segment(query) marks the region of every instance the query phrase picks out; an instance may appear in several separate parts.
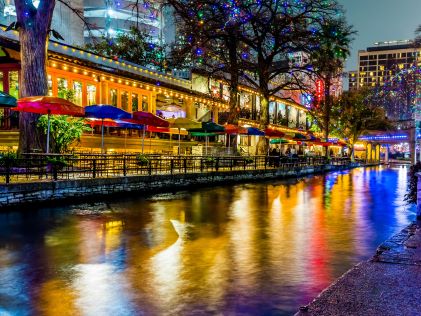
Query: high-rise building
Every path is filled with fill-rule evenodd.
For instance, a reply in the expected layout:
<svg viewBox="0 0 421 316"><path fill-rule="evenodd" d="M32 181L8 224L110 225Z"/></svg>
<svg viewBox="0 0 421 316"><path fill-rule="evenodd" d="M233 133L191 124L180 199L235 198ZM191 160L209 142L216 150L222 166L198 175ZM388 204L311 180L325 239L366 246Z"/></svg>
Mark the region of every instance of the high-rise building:
<svg viewBox="0 0 421 316"><path fill-rule="evenodd" d="M349 71L348 74L348 90L350 91L354 91L358 89L358 71Z"/></svg>
<svg viewBox="0 0 421 316"><path fill-rule="evenodd" d="M95 38L99 38L103 37L112 38L118 34L128 32L132 26L143 30L155 41L162 44L173 42L175 36L171 11L166 7L161 5L159 1L146 1L124 0L120 1L108 0L84 0L84 17L89 27L84 31L85 42L92 42Z"/></svg>
<svg viewBox="0 0 421 316"><path fill-rule="evenodd" d="M405 69L409 68L415 64L421 54L421 48L415 46L413 41L407 40L405 41L392 41L375 43L375 46L369 47L365 50L359 51L358 58L358 88L365 87L374 87L378 85L382 85L398 73Z"/></svg>

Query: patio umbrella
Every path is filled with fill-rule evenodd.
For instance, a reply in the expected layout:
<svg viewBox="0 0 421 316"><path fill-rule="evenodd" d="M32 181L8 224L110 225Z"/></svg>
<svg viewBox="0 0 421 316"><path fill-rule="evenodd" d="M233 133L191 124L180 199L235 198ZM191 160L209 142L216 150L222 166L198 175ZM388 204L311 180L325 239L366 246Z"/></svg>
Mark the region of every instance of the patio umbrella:
<svg viewBox="0 0 421 316"><path fill-rule="evenodd" d="M84 108L73 103L67 100L61 98L46 96L35 96L31 97L20 98L17 102L17 107L12 110L23 112L35 113L44 115L47 114L47 136L46 153L49 154L50 130L50 115L61 115L80 116L84 116L85 112Z"/></svg>
<svg viewBox="0 0 421 316"><path fill-rule="evenodd" d="M213 136L217 134L215 133L223 133L225 130L223 126L215 123L213 122L202 122L202 128L196 129L189 129L189 133L190 131L194 137L193 133L200 133L204 134L199 136L205 136L205 151L206 155L207 153L208 136ZM209 135L212 134L214 135ZM198 136L200 135L195 135Z"/></svg>
<svg viewBox="0 0 421 316"><path fill-rule="evenodd" d="M0 91L0 107L3 108L7 108L16 107L17 105L17 99L14 97L10 95Z"/></svg>
<svg viewBox="0 0 421 316"><path fill-rule="evenodd" d="M295 133L294 138L294 140L306 140L307 138L306 136L300 133Z"/></svg>
<svg viewBox="0 0 421 316"><path fill-rule="evenodd" d="M268 128L266 128L264 132L266 136L271 137L277 137L281 138L285 136L285 133L284 133L280 131Z"/></svg>
<svg viewBox="0 0 421 316"><path fill-rule="evenodd" d="M230 151L230 135L247 134L247 129L244 128L233 124L226 124L222 126L225 128L225 134L227 135L228 139L228 151Z"/></svg>
<svg viewBox="0 0 421 316"><path fill-rule="evenodd" d="M285 139L272 139L271 141L270 139L270 144L284 144L289 143L289 141Z"/></svg>
<svg viewBox="0 0 421 316"><path fill-rule="evenodd" d="M104 152L104 123L106 119L116 120L117 119L121 120L126 119L131 119L133 115L123 110L111 105L105 105L101 104L99 105L93 105L85 107L85 116L89 118L94 118L101 119L102 122L101 127L101 151Z"/></svg>
<svg viewBox="0 0 421 316"><path fill-rule="evenodd" d="M186 129L186 130L190 129L201 128L202 124L203 123L199 122L186 118L180 118L182 117L178 118L174 118L168 119L168 123L169 122L171 127L176 128L178 128L179 132L178 141L179 152L180 154L181 144L181 129Z"/></svg>
<svg viewBox="0 0 421 316"><path fill-rule="evenodd" d="M254 136L265 136L265 132L259 129L252 127L248 127L247 129L246 127L247 133L247 135Z"/></svg>
<svg viewBox="0 0 421 316"><path fill-rule="evenodd" d="M162 127L169 127L169 122L149 112L141 111L135 111L137 112L133 112L133 120L132 122L143 125L144 126L143 130L142 141L142 154L144 151L144 145L145 131L147 127L147 126Z"/></svg>

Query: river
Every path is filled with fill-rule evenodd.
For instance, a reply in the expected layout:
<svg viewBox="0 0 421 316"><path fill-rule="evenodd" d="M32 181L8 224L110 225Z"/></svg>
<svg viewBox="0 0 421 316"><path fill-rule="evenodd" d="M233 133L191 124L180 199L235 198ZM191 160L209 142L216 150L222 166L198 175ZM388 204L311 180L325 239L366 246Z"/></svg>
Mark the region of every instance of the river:
<svg viewBox="0 0 421 316"><path fill-rule="evenodd" d="M403 200L407 183L407 168L389 169L379 167L326 174L302 179L215 187L144 197L121 199L116 201L0 213L0 315L217 315L291 315L347 270L360 261L371 257L380 243L402 229L415 218L415 208L406 206Z"/></svg>

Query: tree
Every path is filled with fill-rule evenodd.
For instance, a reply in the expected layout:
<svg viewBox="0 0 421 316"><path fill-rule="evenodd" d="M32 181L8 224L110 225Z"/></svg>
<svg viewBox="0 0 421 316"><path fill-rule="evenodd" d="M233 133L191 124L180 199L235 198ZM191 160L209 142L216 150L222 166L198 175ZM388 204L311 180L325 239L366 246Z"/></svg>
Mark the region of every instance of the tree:
<svg viewBox="0 0 421 316"><path fill-rule="evenodd" d="M22 0L15 0L17 19L15 26L19 31L20 45L21 74L19 83L20 91L20 97L43 95L48 93L46 64L47 56L47 44L49 36L53 12L55 4L55 0L40 0L37 8L32 1ZM21 112L19 120L20 135L19 144L19 152L29 152L33 147L44 148L44 138L36 127L39 115L31 113L27 113Z"/></svg>
<svg viewBox="0 0 421 316"><path fill-rule="evenodd" d="M337 99L332 101L332 132L342 138L345 139L351 151L351 158L354 162L354 145L363 134L370 131L388 130L392 128L392 125L385 115L384 109L381 107L371 103L372 91L368 90L357 90L359 91L345 92Z"/></svg>
<svg viewBox="0 0 421 316"><path fill-rule="evenodd" d="M339 19L328 19L323 21L317 35L318 40L318 44L315 50L311 52L310 57L312 66L309 70L310 77L313 79L313 85L309 87L313 90L315 86L317 91L313 91L313 101L310 107L309 115L317 122L318 127L322 130L325 141L328 141L331 124L331 116L335 101L335 97L332 93L332 87L341 85L341 78L344 64L346 57L350 55L349 48L354 32L350 26L341 18ZM327 146L325 156L329 155Z"/></svg>
<svg viewBox="0 0 421 316"><path fill-rule="evenodd" d="M240 12L239 1L211 0L202 0L199 4L195 1L187 0L166 0L174 9L177 15L182 22L179 26L180 38L183 40L173 48L171 55L172 62L176 65L180 65L184 60L184 66L195 67L200 69L207 74L209 78L222 79L230 87L229 108L229 113L228 122L235 124L238 118L239 110L238 104L239 98L240 74L243 70L241 67L241 56L246 56L247 52L241 49L240 34L240 26L249 21ZM249 2L244 0L243 6Z"/></svg>
<svg viewBox="0 0 421 316"><path fill-rule="evenodd" d="M129 33L119 33L116 38L113 39L103 36L101 41L87 44L85 48L98 54L112 58L119 58L144 66L152 66L162 71L164 71L166 67L165 58L165 47L154 43L152 37L146 32L135 27L131 27Z"/></svg>

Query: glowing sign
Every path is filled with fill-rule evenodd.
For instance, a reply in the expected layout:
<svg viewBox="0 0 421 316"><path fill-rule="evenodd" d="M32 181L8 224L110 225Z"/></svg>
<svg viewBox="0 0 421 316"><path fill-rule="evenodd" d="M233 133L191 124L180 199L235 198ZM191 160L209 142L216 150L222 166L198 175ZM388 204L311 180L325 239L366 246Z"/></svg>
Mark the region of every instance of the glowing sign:
<svg viewBox="0 0 421 316"><path fill-rule="evenodd" d="M316 82L316 101L319 102L323 100L324 92L324 81L320 79L319 78Z"/></svg>

